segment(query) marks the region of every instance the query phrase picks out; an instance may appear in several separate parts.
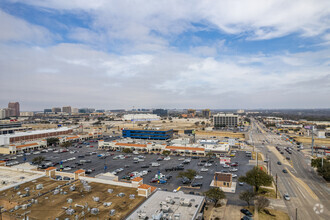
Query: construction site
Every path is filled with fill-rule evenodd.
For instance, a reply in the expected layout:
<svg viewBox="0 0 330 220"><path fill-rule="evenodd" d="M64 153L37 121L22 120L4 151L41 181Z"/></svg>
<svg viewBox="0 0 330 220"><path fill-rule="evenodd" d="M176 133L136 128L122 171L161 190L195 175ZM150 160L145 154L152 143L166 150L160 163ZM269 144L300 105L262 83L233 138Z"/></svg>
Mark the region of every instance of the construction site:
<svg viewBox="0 0 330 220"><path fill-rule="evenodd" d="M20 219L28 217L31 219L40 219L44 220L49 219L121 219L125 217L141 203L145 200L145 197L138 196L137 188L132 188L85 181L86 180L61 181L57 181L47 177L41 177L34 180L13 187L0 192L0 205L2 207L2 219Z"/></svg>

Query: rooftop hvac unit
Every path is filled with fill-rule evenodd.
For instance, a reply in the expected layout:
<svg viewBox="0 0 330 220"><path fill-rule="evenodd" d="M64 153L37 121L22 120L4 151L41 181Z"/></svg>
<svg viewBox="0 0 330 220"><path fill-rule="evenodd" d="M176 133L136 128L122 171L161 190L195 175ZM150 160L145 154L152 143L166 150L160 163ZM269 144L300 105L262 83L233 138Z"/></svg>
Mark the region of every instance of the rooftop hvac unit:
<svg viewBox="0 0 330 220"><path fill-rule="evenodd" d="M95 202L99 202L99 197L93 197L93 199Z"/></svg>
<svg viewBox="0 0 330 220"><path fill-rule="evenodd" d="M180 218L181 214L177 213L179 214L174 214L174 220L180 220Z"/></svg>
<svg viewBox="0 0 330 220"><path fill-rule="evenodd" d="M163 216L163 212L159 210L157 210L152 216L152 220L161 220Z"/></svg>
<svg viewBox="0 0 330 220"><path fill-rule="evenodd" d="M68 200L67 198L67 203L69 203L69 204L73 202L73 201L70 197Z"/></svg>
<svg viewBox="0 0 330 220"><path fill-rule="evenodd" d="M166 200L166 202L170 204L174 204L175 202L171 197L167 197Z"/></svg>
<svg viewBox="0 0 330 220"><path fill-rule="evenodd" d="M113 191L113 189L108 189L108 193L112 193Z"/></svg>
<svg viewBox="0 0 330 220"><path fill-rule="evenodd" d="M69 215L73 215L75 211L74 210L69 208L69 209L66 210L66 214Z"/></svg>
<svg viewBox="0 0 330 220"><path fill-rule="evenodd" d="M116 215L115 214L115 209L111 209L110 212L110 216Z"/></svg>
<svg viewBox="0 0 330 220"><path fill-rule="evenodd" d="M37 190L43 189L43 184L38 184L36 187Z"/></svg>
<svg viewBox="0 0 330 220"><path fill-rule="evenodd" d="M165 213L169 212L170 208L168 205L162 205L161 210Z"/></svg>
<svg viewBox="0 0 330 220"><path fill-rule="evenodd" d="M92 208L91 210L91 214L96 215L99 213L99 209L97 208Z"/></svg>
<svg viewBox="0 0 330 220"><path fill-rule="evenodd" d="M147 217L146 213L139 213L138 215L138 219L143 220L147 218Z"/></svg>

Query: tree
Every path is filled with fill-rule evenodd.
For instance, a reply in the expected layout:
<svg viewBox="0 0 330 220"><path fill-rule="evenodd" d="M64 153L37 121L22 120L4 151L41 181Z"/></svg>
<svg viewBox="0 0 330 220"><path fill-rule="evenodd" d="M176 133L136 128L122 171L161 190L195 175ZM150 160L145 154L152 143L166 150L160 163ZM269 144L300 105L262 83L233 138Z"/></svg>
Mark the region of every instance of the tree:
<svg viewBox="0 0 330 220"><path fill-rule="evenodd" d="M204 193L205 196L214 203L214 206L217 206L218 201L227 197L225 195L224 193L220 188L214 187L205 192Z"/></svg>
<svg viewBox="0 0 330 220"><path fill-rule="evenodd" d="M208 152L206 155L208 158L209 156L209 159L214 156L216 155L212 152Z"/></svg>
<svg viewBox="0 0 330 220"><path fill-rule="evenodd" d="M205 125L206 124L204 120L203 122L202 120L201 125Z"/></svg>
<svg viewBox="0 0 330 220"><path fill-rule="evenodd" d="M195 170L189 169L188 170L180 172L177 177L180 178L186 177L187 178L191 181L196 176L197 172Z"/></svg>
<svg viewBox="0 0 330 220"><path fill-rule="evenodd" d="M255 197L255 193L251 191L244 191L240 193L239 198L247 203L248 207L250 207L251 200L252 201L253 201Z"/></svg>
<svg viewBox="0 0 330 220"><path fill-rule="evenodd" d="M261 185L262 186L270 186L272 182L272 177L266 173L266 172L255 166L252 170L248 171L245 176L240 176L238 180L240 182L244 182L250 185L255 187L255 192L257 193Z"/></svg>
<svg viewBox="0 0 330 220"><path fill-rule="evenodd" d="M270 203L269 199L266 198L261 196L258 196L256 201L256 205L258 212L259 212L270 205Z"/></svg>
<svg viewBox="0 0 330 220"><path fill-rule="evenodd" d="M164 150L162 153L163 155L168 156L171 152L167 150Z"/></svg>
<svg viewBox="0 0 330 220"><path fill-rule="evenodd" d="M123 151L125 153L132 153L133 151L129 148L124 148Z"/></svg>
<svg viewBox="0 0 330 220"><path fill-rule="evenodd" d="M46 158L42 156L38 156L38 157L33 158L32 163L40 165L45 159Z"/></svg>
<svg viewBox="0 0 330 220"><path fill-rule="evenodd" d="M58 144L59 142L59 138L47 138L46 140L47 142L47 146L54 145Z"/></svg>
<svg viewBox="0 0 330 220"><path fill-rule="evenodd" d="M162 121L162 123L166 123L166 121Z"/></svg>
<svg viewBox="0 0 330 220"><path fill-rule="evenodd" d="M199 126L200 122L196 121L198 122L195 122L195 126Z"/></svg>
<svg viewBox="0 0 330 220"><path fill-rule="evenodd" d="M71 146L73 144L70 142L63 142L61 145L61 147L63 147L67 148Z"/></svg>

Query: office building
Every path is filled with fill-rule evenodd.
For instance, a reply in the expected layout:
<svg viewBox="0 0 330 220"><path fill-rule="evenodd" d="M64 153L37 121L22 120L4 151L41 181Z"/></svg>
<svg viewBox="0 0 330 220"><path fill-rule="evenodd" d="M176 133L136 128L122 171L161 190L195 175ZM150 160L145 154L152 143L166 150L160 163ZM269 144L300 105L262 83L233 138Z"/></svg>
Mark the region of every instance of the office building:
<svg viewBox="0 0 330 220"><path fill-rule="evenodd" d="M218 113L220 114L214 115L213 119L214 125L214 127L218 128L219 127L236 127L238 124L238 115L230 113Z"/></svg>
<svg viewBox="0 0 330 220"><path fill-rule="evenodd" d="M13 116L16 117L20 116L20 107L19 102L10 102L9 104L8 102L8 107L9 109L13 109L13 110L9 116Z"/></svg>
<svg viewBox="0 0 330 220"><path fill-rule="evenodd" d="M44 109L44 114L51 113L52 111L52 109Z"/></svg>
<svg viewBox="0 0 330 220"><path fill-rule="evenodd" d="M131 138L146 139L165 140L169 139L173 137L173 129L169 130L139 130L127 129L123 129L122 132L122 136L126 138Z"/></svg>
<svg viewBox="0 0 330 220"><path fill-rule="evenodd" d="M6 110L4 109L0 109L0 119L3 119L7 117L6 114Z"/></svg>
<svg viewBox="0 0 330 220"><path fill-rule="evenodd" d="M52 110L52 112L56 114L57 113L61 112L61 108L59 107L53 107Z"/></svg>
<svg viewBox="0 0 330 220"><path fill-rule="evenodd" d="M211 113L210 109L206 109L202 110L202 117L206 118L210 118L211 114Z"/></svg>
<svg viewBox="0 0 330 220"><path fill-rule="evenodd" d="M62 112L66 113L71 114L72 112L71 106L64 106L66 107L62 107Z"/></svg>
<svg viewBox="0 0 330 220"><path fill-rule="evenodd" d="M168 116L168 111L165 109L155 109L154 111L153 109L153 114L155 114L161 117L165 117Z"/></svg>
<svg viewBox="0 0 330 220"><path fill-rule="evenodd" d="M20 112L20 116L23 117L33 117L34 116L34 112Z"/></svg>
<svg viewBox="0 0 330 220"><path fill-rule="evenodd" d="M79 112L78 108L72 108L72 113L78 113Z"/></svg>

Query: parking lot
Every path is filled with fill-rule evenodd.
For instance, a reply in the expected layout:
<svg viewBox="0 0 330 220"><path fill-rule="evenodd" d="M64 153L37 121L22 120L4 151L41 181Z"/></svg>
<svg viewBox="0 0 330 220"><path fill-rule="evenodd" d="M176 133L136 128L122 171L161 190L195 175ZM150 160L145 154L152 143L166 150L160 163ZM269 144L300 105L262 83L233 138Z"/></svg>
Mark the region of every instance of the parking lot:
<svg viewBox="0 0 330 220"><path fill-rule="evenodd" d="M73 172L79 169L92 170L89 176L94 176L101 173L108 172L112 172L120 168L124 169L121 172L117 173L119 180L133 172L140 172L145 170L146 175L142 176L145 183L167 190L172 191L180 186L183 191L188 192L201 193L208 190L213 179L215 172L219 172L224 170L228 170L231 168L224 168L220 163L218 158L210 159L212 165L208 167L200 166L197 164L202 162L204 163L210 158L202 157L199 158L170 155L170 160L165 160L157 161L157 159L163 155L151 154L142 154L138 155L130 154L126 154L122 152L108 152L105 150L97 150L97 142L95 139L93 142L89 142L88 145L84 144L75 145L68 148L68 152L60 153L56 151L62 148L58 147L53 151L49 151L44 153L27 155L25 157L27 162L32 162L33 158L39 156L45 157L47 161L42 163L53 162L58 163L55 167L60 168L61 162L65 172ZM201 183L202 187L190 187L190 184L183 184L181 178L176 178L181 170L165 172L165 169L175 167L181 164L183 160L190 158L190 163L183 165L184 170L191 169L196 170L199 176L204 177L201 179L196 179L191 182L194 183ZM238 176L232 180L237 182L237 178L245 173L253 167L247 163L249 158L245 156L245 151L238 151L235 157L232 157L231 162L238 162L237 172L231 172ZM243 186L237 185L235 194L230 193L226 193L230 201L237 203L239 200L238 195L241 191L252 188L244 183ZM150 182L158 173L165 175L166 179L166 183L152 183ZM141 155L145 156L144 161L134 162L134 158ZM18 157L14 160L21 163L24 162L24 156ZM109 155L102 159L99 156L101 154ZM118 157L118 155L123 155L122 159L113 159ZM153 163L159 163L159 166L151 166ZM84 162L79 164L81 160L89 161L88 163ZM201 171L202 168L207 169L207 171ZM76 158L72 160L67 160L70 158ZM90 155L91 151L95 154Z"/></svg>

